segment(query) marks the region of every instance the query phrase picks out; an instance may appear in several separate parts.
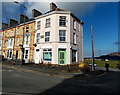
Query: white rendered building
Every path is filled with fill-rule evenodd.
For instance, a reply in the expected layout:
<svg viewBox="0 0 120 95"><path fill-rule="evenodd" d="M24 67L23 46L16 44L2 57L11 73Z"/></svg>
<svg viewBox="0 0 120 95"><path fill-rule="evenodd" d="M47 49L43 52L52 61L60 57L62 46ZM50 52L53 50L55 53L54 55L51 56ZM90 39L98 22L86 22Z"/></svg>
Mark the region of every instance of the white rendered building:
<svg viewBox="0 0 120 95"><path fill-rule="evenodd" d="M41 63L48 64L65 65L75 64L78 63L83 62L83 22L80 20L74 15L69 11L68 11L58 8L54 5L52 5L52 7L50 11L35 18L36 23L35 26L35 46L36 44L34 51L34 62L37 64Z"/></svg>

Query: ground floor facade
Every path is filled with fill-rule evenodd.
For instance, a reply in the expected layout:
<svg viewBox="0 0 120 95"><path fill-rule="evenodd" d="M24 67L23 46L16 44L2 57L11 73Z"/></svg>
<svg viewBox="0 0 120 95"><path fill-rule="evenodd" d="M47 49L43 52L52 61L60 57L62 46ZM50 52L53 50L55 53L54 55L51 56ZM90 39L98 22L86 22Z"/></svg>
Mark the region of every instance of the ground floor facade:
<svg viewBox="0 0 120 95"><path fill-rule="evenodd" d="M26 63L33 62L34 48L32 47L24 47L24 48L23 52L20 47L15 48L14 49L12 48L7 48L2 50L2 54L4 57L5 58L13 60L21 60L23 58L25 62Z"/></svg>
<svg viewBox="0 0 120 95"><path fill-rule="evenodd" d="M53 43L51 44L43 44L45 45L41 44L37 44L36 48L35 46L34 55L34 60L35 64L43 63L45 64L49 64L62 65L66 65L75 64L83 61L83 56L81 55L82 51L80 51L79 46L75 45L77 46L73 45L73 46L68 43Z"/></svg>

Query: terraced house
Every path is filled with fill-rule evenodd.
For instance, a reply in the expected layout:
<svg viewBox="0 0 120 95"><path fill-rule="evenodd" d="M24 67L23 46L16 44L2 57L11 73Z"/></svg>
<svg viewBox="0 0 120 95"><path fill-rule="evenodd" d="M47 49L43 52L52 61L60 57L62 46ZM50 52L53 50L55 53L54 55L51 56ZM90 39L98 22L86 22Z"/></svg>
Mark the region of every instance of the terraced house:
<svg viewBox="0 0 120 95"><path fill-rule="evenodd" d="M36 29L35 36L35 43L36 45L34 53L34 61L36 64L41 63L47 64L64 65L69 65L78 63L83 61L83 22L73 14L69 11L67 11L63 9L57 8L57 6L53 3L51 3L50 6L50 11L47 12L35 18L36 23L35 26L35 31Z"/></svg>
<svg viewBox="0 0 120 95"><path fill-rule="evenodd" d="M3 33L2 40L3 38L2 50L2 54L5 58L9 59L18 60L24 59L26 63L31 62L33 62L34 48L34 23L35 25L34 19L29 19L26 17L23 16L25 15L20 15L20 19L19 22L16 21L12 19L10 19L9 24L9 26L5 28L2 32ZM24 17L26 21L24 23Z"/></svg>

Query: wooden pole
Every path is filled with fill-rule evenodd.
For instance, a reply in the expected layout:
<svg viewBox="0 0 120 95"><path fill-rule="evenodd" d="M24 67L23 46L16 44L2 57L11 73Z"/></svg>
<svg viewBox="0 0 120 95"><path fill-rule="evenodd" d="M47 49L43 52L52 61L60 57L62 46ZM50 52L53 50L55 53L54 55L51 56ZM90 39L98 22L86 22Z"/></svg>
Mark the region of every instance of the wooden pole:
<svg viewBox="0 0 120 95"><path fill-rule="evenodd" d="M95 69L94 62L94 38L92 28L92 24L91 26L91 35L92 47L92 71L96 70Z"/></svg>

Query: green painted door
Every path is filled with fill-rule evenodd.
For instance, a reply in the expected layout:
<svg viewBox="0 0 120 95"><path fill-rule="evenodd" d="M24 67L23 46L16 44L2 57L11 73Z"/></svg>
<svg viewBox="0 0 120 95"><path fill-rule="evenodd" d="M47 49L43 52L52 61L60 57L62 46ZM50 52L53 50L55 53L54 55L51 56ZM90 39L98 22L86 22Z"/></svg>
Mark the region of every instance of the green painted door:
<svg viewBox="0 0 120 95"><path fill-rule="evenodd" d="M59 50L59 55L58 59L59 65L65 65L66 63L66 50Z"/></svg>

